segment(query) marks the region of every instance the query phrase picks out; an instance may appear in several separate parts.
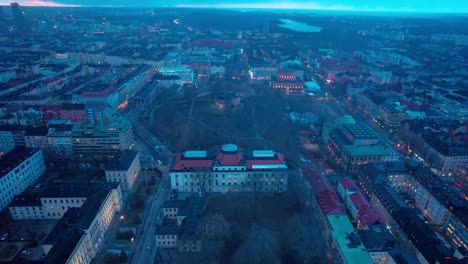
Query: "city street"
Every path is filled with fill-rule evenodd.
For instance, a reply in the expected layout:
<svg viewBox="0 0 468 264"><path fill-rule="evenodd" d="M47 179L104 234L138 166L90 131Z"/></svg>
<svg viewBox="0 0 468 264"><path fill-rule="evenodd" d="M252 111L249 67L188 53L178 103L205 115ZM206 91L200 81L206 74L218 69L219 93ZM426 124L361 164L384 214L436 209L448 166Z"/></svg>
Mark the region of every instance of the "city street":
<svg viewBox="0 0 468 264"><path fill-rule="evenodd" d="M135 243L133 257L131 263L140 264L146 264L153 263L156 255L157 249L155 241L155 233L157 226L162 220L161 216L162 210L162 206L164 202L168 197L170 191L168 178L164 177L157 189L152 193L152 197L149 205L149 209L143 219L143 224L138 230L137 238Z"/></svg>
<svg viewBox="0 0 468 264"><path fill-rule="evenodd" d="M142 224L137 231L131 263L140 264L146 264L153 263L156 255L157 249L155 241L155 233L157 226L162 220L161 216L162 212L162 206L167 199L170 193L170 181L168 175L168 166L159 166L162 174L162 178L159 185L150 195L150 200L142 220ZM151 167L155 167L155 161L160 161L161 165L165 165L170 164L173 156L172 152L146 129L146 125L140 121L138 113L131 112L127 115L134 128L135 139L140 143L141 149L141 157L151 157L147 162L142 162L143 166ZM143 146L146 146L146 152L143 147Z"/></svg>

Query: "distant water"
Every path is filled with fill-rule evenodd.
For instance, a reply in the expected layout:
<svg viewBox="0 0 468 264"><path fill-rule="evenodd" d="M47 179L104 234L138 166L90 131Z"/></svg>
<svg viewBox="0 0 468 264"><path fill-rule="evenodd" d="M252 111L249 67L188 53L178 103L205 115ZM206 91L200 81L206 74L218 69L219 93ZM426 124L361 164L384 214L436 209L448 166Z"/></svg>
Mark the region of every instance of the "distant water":
<svg viewBox="0 0 468 264"><path fill-rule="evenodd" d="M281 19L279 20L283 23L279 25L280 27L288 29L299 32L321 32L322 28L323 27L308 25L308 24L292 20L286 19Z"/></svg>

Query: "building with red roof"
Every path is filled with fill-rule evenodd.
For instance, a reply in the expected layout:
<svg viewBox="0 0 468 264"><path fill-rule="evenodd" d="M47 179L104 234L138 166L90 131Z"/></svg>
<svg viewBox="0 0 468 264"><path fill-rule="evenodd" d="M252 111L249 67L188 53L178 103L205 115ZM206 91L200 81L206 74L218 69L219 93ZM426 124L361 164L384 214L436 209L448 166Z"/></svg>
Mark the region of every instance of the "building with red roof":
<svg viewBox="0 0 468 264"><path fill-rule="evenodd" d="M210 192L247 192L251 191L270 192L282 192L287 190L288 168L284 160L284 155L272 150L240 150L237 145L231 144L224 144L220 149L210 150L191 150L176 154L170 169L171 185L172 189L184 192L199 192L203 191Z"/></svg>
<svg viewBox="0 0 468 264"><path fill-rule="evenodd" d="M303 175L315 195L318 204L321 210L324 215L335 214L345 214L345 208L343 204L339 201L339 197L332 188L327 178L317 169L312 166L305 166L302 170Z"/></svg>
<svg viewBox="0 0 468 264"><path fill-rule="evenodd" d="M350 179L343 179L339 181L338 188L338 192L341 198L345 203L347 208L356 224L358 229L366 229L368 225L372 224L381 223L381 216L378 212L366 199L359 189L354 181Z"/></svg>

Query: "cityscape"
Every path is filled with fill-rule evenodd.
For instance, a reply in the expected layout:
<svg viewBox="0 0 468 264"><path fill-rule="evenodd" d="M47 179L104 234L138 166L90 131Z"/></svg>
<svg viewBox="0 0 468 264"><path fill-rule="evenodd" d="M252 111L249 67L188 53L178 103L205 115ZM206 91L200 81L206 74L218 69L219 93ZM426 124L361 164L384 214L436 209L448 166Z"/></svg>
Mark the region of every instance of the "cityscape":
<svg viewBox="0 0 468 264"><path fill-rule="evenodd" d="M421 12L398 12L394 3L378 10L329 4L309 3L301 10L299 1L276 3L270 10L268 2L232 4L184 1L156 7L123 7L106 0L94 6L88 1L38 1L0 2L0 263L61 264L245 263L358 264L468 263L468 19L464 3L457 12Z"/></svg>

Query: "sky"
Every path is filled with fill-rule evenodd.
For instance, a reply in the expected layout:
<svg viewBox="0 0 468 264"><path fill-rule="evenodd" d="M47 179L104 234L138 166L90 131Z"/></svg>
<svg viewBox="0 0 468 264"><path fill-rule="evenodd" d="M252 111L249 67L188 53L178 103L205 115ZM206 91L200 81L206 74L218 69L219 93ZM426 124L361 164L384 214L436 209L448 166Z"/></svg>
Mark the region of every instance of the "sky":
<svg viewBox="0 0 468 264"><path fill-rule="evenodd" d="M29 6L91 6L140 7L200 7L223 8L269 8L292 9L331 10L361 11L422 12L439 12L468 13L468 0L16 0L20 5ZM0 5L6 5L15 0L0 0Z"/></svg>

